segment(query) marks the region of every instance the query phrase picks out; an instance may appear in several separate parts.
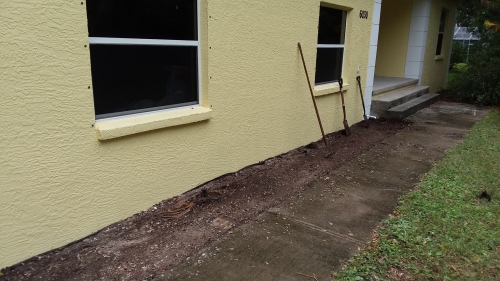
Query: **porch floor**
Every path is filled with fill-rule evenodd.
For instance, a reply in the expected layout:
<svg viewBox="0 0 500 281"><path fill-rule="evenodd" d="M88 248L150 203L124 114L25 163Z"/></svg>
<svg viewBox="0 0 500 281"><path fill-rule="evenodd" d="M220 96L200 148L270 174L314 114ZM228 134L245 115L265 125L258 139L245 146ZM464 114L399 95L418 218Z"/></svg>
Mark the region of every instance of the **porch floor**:
<svg viewBox="0 0 500 281"><path fill-rule="evenodd" d="M373 95L377 95L378 94L396 89L414 84L418 84L419 80L418 79L408 78L393 77L375 76L374 78L373 91Z"/></svg>

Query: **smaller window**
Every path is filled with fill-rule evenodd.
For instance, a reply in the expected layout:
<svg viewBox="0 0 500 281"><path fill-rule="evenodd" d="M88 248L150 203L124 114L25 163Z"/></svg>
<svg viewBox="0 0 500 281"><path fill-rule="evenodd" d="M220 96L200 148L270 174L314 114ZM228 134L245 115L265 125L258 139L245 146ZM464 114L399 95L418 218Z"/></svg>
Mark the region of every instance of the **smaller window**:
<svg viewBox="0 0 500 281"><path fill-rule="evenodd" d="M442 54L442 49L444 34L446 21L447 11L448 10L442 9L442 13L441 13L439 29L438 40L436 52L437 57L438 56Z"/></svg>
<svg viewBox="0 0 500 281"><path fill-rule="evenodd" d="M346 17L346 11L320 6L320 10L318 32L318 40L316 66L315 83L316 85L336 82L342 76L342 72L344 53L344 48Z"/></svg>

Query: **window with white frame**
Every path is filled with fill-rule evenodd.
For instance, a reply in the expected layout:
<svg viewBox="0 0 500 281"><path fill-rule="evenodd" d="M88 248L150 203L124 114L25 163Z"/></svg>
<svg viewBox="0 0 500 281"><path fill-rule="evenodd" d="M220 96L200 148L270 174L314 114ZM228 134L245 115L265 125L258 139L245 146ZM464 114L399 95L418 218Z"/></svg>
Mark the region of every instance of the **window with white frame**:
<svg viewBox="0 0 500 281"><path fill-rule="evenodd" d="M345 32L347 12L342 10L321 6L320 10L318 32L317 54L316 65L315 84L318 85L336 82L342 75L344 52Z"/></svg>
<svg viewBox="0 0 500 281"><path fill-rule="evenodd" d="M440 20L439 30L438 35L438 39L436 51L436 56L438 56L442 54L442 50L444 35L446 21L447 11L446 9L442 9Z"/></svg>
<svg viewBox="0 0 500 281"><path fill-rule="evenodd" d="M199 104L199 55L198 0L153 0L143 1L121 0L86 0L87 10L92 78L95 113L97 119L190 105Z"/></svg>

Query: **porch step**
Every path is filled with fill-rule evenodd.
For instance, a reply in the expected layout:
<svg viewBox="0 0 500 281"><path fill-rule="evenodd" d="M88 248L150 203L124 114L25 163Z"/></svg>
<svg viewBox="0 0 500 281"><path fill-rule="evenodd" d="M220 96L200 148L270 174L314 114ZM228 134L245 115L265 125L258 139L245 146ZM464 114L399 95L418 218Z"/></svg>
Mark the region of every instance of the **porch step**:
<svg viewBox="0 0 500 281"><path fill-rule="evenodd" d="M413 87L407 88L382 96L374 96L372 102L372 112L381 117L386 117L388 109L392 108L407 102L411 100L419 97L425 94L429 93L429 86L415 86Z"/></svg>
<svg viewBox="0 0 500 281"><path fill-rule="evenodd" d="M372 92L374 96L380 94L391 91L401 88L409 86L418 84L419 80L418 79L408 78L386 77L380 76L376 76L375 78L376 82L374 85L373 92Z"/></svg>
<svg viewBox="0 0 500 281"><path fill-rule="evenodd" d="M411 100L407 102L387 110L387 117L397 119L403 119L430 105L438 101L439 99L439 94L434 93L430 93Z"/></svg>

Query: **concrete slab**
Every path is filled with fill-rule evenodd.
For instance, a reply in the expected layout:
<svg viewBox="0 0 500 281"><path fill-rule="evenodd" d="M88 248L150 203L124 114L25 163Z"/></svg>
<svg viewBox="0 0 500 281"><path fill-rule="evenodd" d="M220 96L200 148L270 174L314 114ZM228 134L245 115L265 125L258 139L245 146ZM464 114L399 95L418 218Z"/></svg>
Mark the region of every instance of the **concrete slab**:
<svg viewBox="0 0 500 281"><path fill-rule="evenodd" d="M265 211L255 219L235 229L221 240L215 242L164 275L161 280L308 280L308 278L298 274L315 275L318 280L331 280L331 272L340 269L342 262L353 256L372 236L373 229L390 214L397 204L400 196L410 191L419 181L421 176L430 170L433 163L442 157L446 150L456 145L475 122L479 121L488 111L462 104L439 102L409 117L414 123L411 129L400 132L375 146L347 164L320 176L308 184L302 193L296 197L290 198L279 205Z"/></svg>
<svg viewBox="0 0 500 281"><path fill-rule="evenodd" d="M418 79L409 78L391 77L375 76L374 79L373 91L373 95L381 94L381 93L390 91L396 89L411 85L418 84Z"/></svg>
<svg viewBox="0 0 500 281"><path fill-rule="evenodd" d="M340 266L341 262L337 256L351 256L357 252L358 243L340 238L319 228L311 227L305 224L295 222L271 213L263 213L254 221L241 227L229 235L222 241L216 245L205 249L178 268L165 274L164 278L171 280L238 280L246 281L263 280L304 280L304 277L296 273L301 273L309 275L315 274L318 280L331 280L331 274L332 266Z"/></svg>

